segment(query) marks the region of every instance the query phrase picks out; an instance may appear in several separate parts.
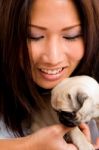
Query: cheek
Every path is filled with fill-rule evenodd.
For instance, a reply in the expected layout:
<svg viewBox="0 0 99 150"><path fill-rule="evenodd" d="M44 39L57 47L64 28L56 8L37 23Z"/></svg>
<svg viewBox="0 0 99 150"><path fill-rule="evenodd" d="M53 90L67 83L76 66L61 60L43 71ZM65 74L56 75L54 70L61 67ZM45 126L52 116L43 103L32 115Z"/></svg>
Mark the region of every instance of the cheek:
<svg viewBox="0 0 99 150"><path fill-rule="evenodd" d="M76 61L80 61L82 58L84 54L84 53L79 51L79 49L77 52L77 49L75 53L75 51L72 52L71 57L72 59Z"/></svg>
<svg viewBox="0 0 99 150"><path fill-rule="evenodd" d="M31 42L29 42L28 45L29 56L31 61L35 63L36 63L37 60L40 59L41 51L41 46L34 44Z"/></svg>
<svg viewBox="0 0 99 150"><path fill-rule="evenodd" d="M71 49L68 53L68 54L71 58L71 59L76 61L80 61L84 55L84 46L83 42L78 42L80 43L75 43L72 47L71 45Z"/></svg>

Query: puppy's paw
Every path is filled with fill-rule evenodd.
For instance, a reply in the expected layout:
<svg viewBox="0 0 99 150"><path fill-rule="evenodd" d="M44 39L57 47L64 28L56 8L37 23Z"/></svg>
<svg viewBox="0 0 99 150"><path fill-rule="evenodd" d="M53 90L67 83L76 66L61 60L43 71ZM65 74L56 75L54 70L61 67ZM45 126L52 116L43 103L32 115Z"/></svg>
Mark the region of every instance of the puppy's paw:
<svg viewBox="0 0 99 150"><path fill-rule="evenodd" d="M95 149L92 144L89 144L89 148L87 149L86 150L95 150ZM84 150L85 150L85 149Z"/></svg>
<svg viewBox="0 0 99 150"><path fill-rule="evenodd" d="M87 147L85 144L82 148L80 146L79 150L95 150L95 149L92 144L88 143Z"/></svg>

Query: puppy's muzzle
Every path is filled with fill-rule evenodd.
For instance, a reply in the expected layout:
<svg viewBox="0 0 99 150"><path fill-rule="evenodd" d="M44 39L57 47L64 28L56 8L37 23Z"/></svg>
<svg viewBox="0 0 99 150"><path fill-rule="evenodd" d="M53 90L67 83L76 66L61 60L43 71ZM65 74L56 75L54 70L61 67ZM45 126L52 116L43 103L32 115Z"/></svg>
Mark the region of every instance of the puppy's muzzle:
<svg viewBox="0 0 99 150"><path fill-rule="evenodd" d="M76 119L76 113L74 112L60 111L59 113L58 111L59 120L61 123L68 127L74 127L78 125L79 123Z"/></svg>

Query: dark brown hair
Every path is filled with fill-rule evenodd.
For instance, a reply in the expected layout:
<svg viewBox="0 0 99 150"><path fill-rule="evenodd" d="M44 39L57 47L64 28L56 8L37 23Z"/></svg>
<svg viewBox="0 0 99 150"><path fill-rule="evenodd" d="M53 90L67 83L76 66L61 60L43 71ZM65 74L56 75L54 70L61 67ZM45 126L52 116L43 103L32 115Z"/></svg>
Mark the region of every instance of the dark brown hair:
<svg viewBox="0 0 99 150"><path fill-rule="evenodd" d="M17 136L22 136L24 135L22 127L22 123L27 117L30 121L33 113L33 109L35 108L39 109L44 106L44 102L40 95L34 82L32 81L31 70L28 53L27 44L28 25L30 17L31 5L33 5L33 0L0 0L0 114L4 121L7 127L14 131ZM98 0L73 0L78 10L81 20L84 39L85 45L85 53L83 58L78 66L72 75L80 75L85 74L94 77L99 82L98 72L99 52L99 7Z"/></svg>

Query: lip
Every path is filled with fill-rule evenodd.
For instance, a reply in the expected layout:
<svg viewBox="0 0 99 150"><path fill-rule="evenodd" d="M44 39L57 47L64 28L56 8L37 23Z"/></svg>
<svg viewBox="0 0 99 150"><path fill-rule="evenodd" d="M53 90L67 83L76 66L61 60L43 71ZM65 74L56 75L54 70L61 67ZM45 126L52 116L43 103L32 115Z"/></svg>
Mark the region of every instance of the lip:
<svg viewBox="0 0 99 150"><path fill-rule="evenodd" d="M39 72L42 77L46 80L48 81L52 81L59 80L63 75L66 71L66 68L68 67L62 67L62 70L56 74L48 74L40 70L42 69L39 69ZM58 70L56 69L48 69L51 70Z"/></svg>

